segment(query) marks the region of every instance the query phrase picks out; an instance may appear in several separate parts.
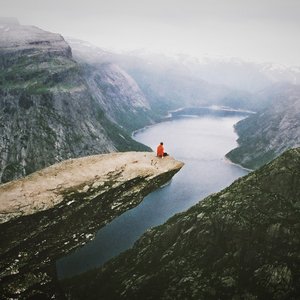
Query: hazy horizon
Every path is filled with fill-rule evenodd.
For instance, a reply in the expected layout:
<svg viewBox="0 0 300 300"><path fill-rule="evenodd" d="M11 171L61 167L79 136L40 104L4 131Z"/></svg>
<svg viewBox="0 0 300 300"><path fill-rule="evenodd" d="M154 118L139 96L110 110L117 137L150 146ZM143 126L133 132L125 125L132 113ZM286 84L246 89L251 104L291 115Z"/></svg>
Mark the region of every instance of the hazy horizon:
<svg viewBox="0 0 300 300"><path fill-rule="evenodd" d="M48 31L59 33L66 37L72 37L87 41L102 48L123 51L133 51L137 49L145 49L151 52L159 52L167 54L181 53L200 58L204 56L213 57L233 57L256 62L271 62L283 64L300 66L300 41L298 37L300 26L300 3L295 0L281 0L246 1L230 0L221 2L216 0L195 0L185 1L155 0L151 1L141 0L116 0L104 1L88 0L75 2L68 0L60 1L56 0L48 1L25 0L21 2L14 0L7 2L0 0L1 6L1 17L16 17L23 25L34 25Z"/></svg>

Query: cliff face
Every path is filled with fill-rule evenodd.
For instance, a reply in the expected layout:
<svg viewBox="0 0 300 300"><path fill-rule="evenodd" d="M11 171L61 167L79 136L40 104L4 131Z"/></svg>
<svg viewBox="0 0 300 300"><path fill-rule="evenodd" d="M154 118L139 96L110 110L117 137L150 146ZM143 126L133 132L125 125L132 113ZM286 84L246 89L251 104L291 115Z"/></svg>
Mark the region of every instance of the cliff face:
<svg viewBox="0 0 300 300"><path fill-rule="evenodd" d="M72 48L73 57L77 60L84 70L84 76L90 89L103 108L106 114L111 120L130 132L150 124L158 120L158 116L153 113L151 109L148 101L134 79L126 72L120 66L116 60L112 59L112 54L104 51L86 42L74 39L66 39Z"/></svg>
<svg viewBox="0 0 300 300"><path fill-rule="evenodd" d="M2 299L22 299L42 297L38 299L65 298L56 280L55 267L55 261L91 240L98 229L127 210L139 204L145 195L167 182L179 171L183 164L169 157L165 159L157 159L153 153L141 152L128 152L93 156L76 159L71 159L34 173L22 179L7 183L0 186L0 228L1 232L0 261L1 286L0 291Z"/></svg>
<svg viewBox="0 0 300 300"><path fill-rule="evenodd" d="M286 152L271 163L235 182L229 187L218 193L211 195L185 212L174 216L164 224L148 231L137 241L134 247L108 263L101 268L65 282L66 289L72 293L72 299L269 299L299 299L300 291L300 261L299 257L300 243L299 235L300 223L300 147Z"/></svg>
<svg viewBox="0 0 300 300"><path fill-rule="evenodd" d="M238 141L239 147L229 152L226 156L234 162L248 168L255 169L270 161L282 153L287 149L300 146L300 86L290 85L275 86L258 96L265 99L269 104L269 106L255 114L237 123L235 129L239 136Z"/></svg>
<svg viewBox="0 0 300 300"><path fill-rule="evenodd" d="M64 159L92 154L131 150L144 150L148 148L131 139L129 135L105 115L104 105L95 98L86 81L81 67L73 60L71 50L69 46L60 35L47 32L32 26L22 26L16 25L0 25L0 36L0 182L6 182L26 175ZM109 94L105 101L109 102Z"/></svg>
<svg viewBox="0 0 300 300"><path fill-rule="evenodd" d="M108 117L114 122L130 132L150 124L153 124L158 118L154 116L144 95L134 80L123 70L115 64L108 63L98 64L96 63L92 65L86 64L83 65L85 77L90 90L98 101Z"/></svg>

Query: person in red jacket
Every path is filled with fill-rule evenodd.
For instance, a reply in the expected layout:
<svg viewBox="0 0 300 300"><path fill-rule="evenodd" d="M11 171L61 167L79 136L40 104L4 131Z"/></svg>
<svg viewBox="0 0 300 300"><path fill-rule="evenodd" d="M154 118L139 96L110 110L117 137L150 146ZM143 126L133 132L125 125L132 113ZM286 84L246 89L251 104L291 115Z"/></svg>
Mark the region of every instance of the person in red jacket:
<svg viewBox="0 0 300 300"><path fill-rule="evenodd" d="M163 157L168 155L168 154L164 152L164 149L163 142L162 142L158 145L157 150L157 156L162 158Z"/></svg>

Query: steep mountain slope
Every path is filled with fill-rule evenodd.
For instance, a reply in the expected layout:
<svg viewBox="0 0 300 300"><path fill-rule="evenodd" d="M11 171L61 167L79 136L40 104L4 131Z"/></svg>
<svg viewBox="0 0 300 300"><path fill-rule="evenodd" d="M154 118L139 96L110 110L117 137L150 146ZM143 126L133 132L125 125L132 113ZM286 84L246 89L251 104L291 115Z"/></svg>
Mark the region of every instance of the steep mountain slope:
<svg viewBox="0 0 300 300"><path fill-rule="evenodd" d="M153 112L151 108L148 100L134 79L125 71L114 57L114 54L105 51L88 43L80 40L68 38L67 41L71 45L74 58L79 62L85 72L84 75L91 91L104 109L106 114L110 119L129 131L135 130L158 121L161 118Z"/></svg>
<svg viewBox="0 0 300 300"><path fill-rule="evenodd" d="M121 126L130 133L135 130L153 123L159 117L155 117L147 100L135 81L123 70L118 66L111 63L93 64L81 63L88 86L94 97L100 104L108 118L117 124Z"/></svg>
<svg viewBox="0 0 300 300"><path fill-rule="evenodd" d="M284 151L290 148L300 146L300 86L284 84L280 84L274 86L259 93L257 97L265 99L264 102L270 104L256 114L252 115L236 124L235 129L239 136L238 141L239 147L229 152L226 156L231 160L244 166L245 167L255 169L275 158Z"/></svg>
<svg viewBox="0 0 300 300"><path fill-rule="evenodd" d="M99 269L65 282L68 292L72 292L72 299L218 299L300 299L300 259L299 255L300 245L300 147L286 152L266 166L236 181L232 185L220 192L208 197L185 212L174 216L164 224L148 231L137 241L133 248L125 252Z"/></svg>
<svg viewBox="0 0 300 300"><path fill-rule="evenodd" d="M1 24L0 30L0 182L5 182L20 177L67 158L116 151L148 149L146 147L132 140L127 132L108 119L104 112L103 105L93 95L83 75L81 67L73 60L71 50L69 46L60 35L47 32L32 26L22 26L15 24L6 25ZM108 94L105 101L111 101Z"/></svg>
<svg viewBox="0 0 300 300"><path fill-rule="evenodd" d="M34 173L24 178L0 185L0 228L1 232L0 255L0 299L65 299L57 281L55 261L91 240L99 229L124 212L138 205L148 193L169 181L181 168L184 164L169 157L163 160L156 158L154 152L126 152L97 155L68 160Z"/></svg>

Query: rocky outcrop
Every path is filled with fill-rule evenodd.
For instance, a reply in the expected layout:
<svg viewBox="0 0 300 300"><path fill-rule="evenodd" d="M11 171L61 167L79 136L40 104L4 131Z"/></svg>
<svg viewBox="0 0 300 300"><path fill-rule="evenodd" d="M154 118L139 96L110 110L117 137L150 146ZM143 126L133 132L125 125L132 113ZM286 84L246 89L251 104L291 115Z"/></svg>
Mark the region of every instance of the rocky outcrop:
<svg viewBox="0 0 300 300"><path fill-rule="evenodd" d="M15 24L0 24L0 31L0 182L7 182L13 179L21 177L65 159L88 155L118 151L141 150L145 151L150 149L134 141L127 132L111 121L105 113L104 104L99 102L94 96L87 83L82 68L72 57L71 48L60 35L47 32L32 26L23 26ZM110 102L110 95L106 96L105 101ZM123 101L120 95L119 102Z"/></svg>
<svg viewBox="0 0 300 300"><path fill-rule="evenodd" d="M1 185L0 190L0 228L1 232L0 263L1 285L0 292L3 299L22 299L26 298L39 299L65 298L56 280L55 267L55 261L91 240L94 236L97 230L125 211L139 204L145 195L169 181L175 173L179 171L183 164L169 157L164 159L155 158L154 153L140 152L130 152L100 155L68 160L32 174L22 179Z"/></svg>
<svg viewBox="0 0 300 300"><path fill-rule="evenodd" d="M299 299L300 291L300 261L299 257L300 241L299 237L300 223L300 147L286 152L278 158L260 169L236 181L232 185L220 192L208 197L185 212L176 215L160 226L149 230L137 241L134 247L106 264L100 269L89 272L65 282L66 290L71 293L73 299L219 299Z"/></svg>
<svg viewBox="0 0 300 300"><path fill-rule="evenodd" d="M300 146L300 86L284 84L280 84L259 94L259 98L265 100L262 102L268 102L269 106L259 111L257 114L251 115L246 119L242 120L235 125L235 129L239 136L238 141L239 146L228 153L226 157L236 163L240 164L246 168L255 169L270 161L288 149Z"/></svg>

